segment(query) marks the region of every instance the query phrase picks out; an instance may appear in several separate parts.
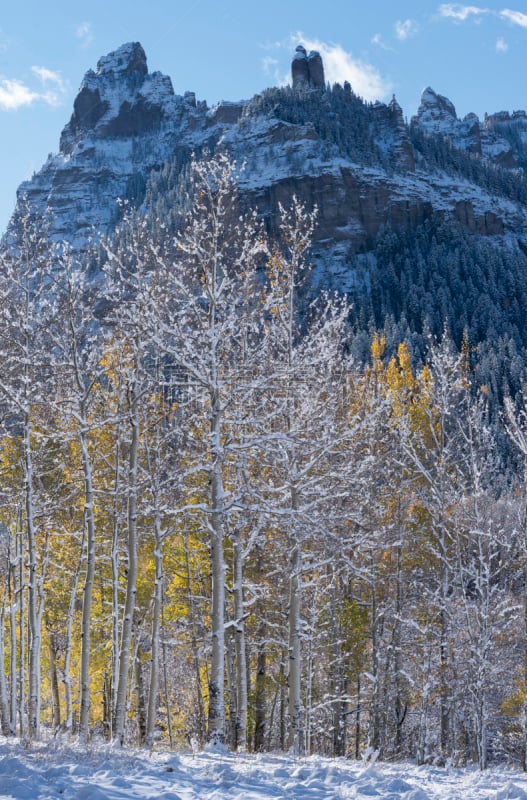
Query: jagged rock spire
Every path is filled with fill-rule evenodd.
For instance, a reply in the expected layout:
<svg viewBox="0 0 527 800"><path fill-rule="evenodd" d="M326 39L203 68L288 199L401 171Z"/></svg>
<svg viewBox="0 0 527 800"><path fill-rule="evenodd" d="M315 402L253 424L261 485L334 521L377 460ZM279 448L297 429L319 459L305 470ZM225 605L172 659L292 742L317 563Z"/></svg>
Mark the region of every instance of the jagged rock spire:
<svg viewBox="0 0 527 800"><path fill-rule="evenodd" d="M325 89L325 84L324 69L322 59L318 51L312 51L308 54L303 45L298 45L295 51L291 67L292 75L292 84L294 89L304 88Z"/></svg>

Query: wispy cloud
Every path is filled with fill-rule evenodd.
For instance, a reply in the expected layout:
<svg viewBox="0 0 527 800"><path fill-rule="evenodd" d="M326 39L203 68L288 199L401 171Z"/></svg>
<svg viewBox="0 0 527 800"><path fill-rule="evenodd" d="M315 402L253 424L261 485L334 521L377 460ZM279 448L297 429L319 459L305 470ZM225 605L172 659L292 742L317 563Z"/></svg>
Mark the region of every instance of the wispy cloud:
<svg viewBox="0 0 527 800"><path fill-rule="evenodd" d="M496 16L513 24L522 27L527 28L527 13L522 12L509 9L495 10L489 8L476 6L451 3L447 3L439 6L438 12L441 17L446 18L450 18L460 22L463 22L472 17L478 19L485 15L491 15Z"/></svg>
<svg viewBox="0 0 527 800"><path fill-rule="evenodd" d="M390 46L385 42L380 34L376 34L372 37L371 42L372 44L377 46L386 51L393 52L394 48Z"/></svg>
<svg viewBox="0 0 527 800"><path fill-rule="evenodd" d="M501 53L505 53L508 51L509 47L507 43L503 37L499 37L496 42L496 51Z"/></svg>
<svg viewBox="0 0 527 800"><path fill-rule="evenodd" d="M512 23L521 27L527 28L527 14L521 12L508 9L505 9L499 12L499 16L503 19L505 19Z"/></svg>
<svg viewBox="0 0 527 800"><path fill-rule="evenodd" d="M20 80L0 77L0 111L14 111L23 107L29 106L39 101L53 107L61 105L66 91L66 86L60 74L45 67L32 66L32 72L39 80L42 86L41 90L36 90Z"/></svg>
<svg viewBox="0 0 527 800"><path fill-rule="evenodd" d="M81 41L81 46L84 48L88 47L93 41L93 36L92 27L90 22L84 21L77 26L75 33L76 37Z"/></svg>
<svg viewBox="0 0 527 800"><path fill-rule="evenodd" d="M395 24L395 33L398 40L403 41L413 36L417 33L418 29L417 25L412 19L407 19L403 21L398 20Z"/></svg>
<svg viewBox="0 0 527 800"><path fill-rule="evenodd" d="M318 50L323 60L326 80L330 83L349 81L354 92L368 100L374 100L387 97L393 90L390 82L381 76L376 67L354 57L339 44L325 42L307 37L300 32L292 36L289 46L298 44L300 41L309 50Z"/></svg>
<svg viewBox="0 0 527 800"><path fill-rule="evenodd" d="M265 56L262 60L262 65L265 75L270 76L273 81L274 85L280 86L282 85L286 85L288 81L288 74L283 74L280 69L280 62L278 59L271 56Z"/></svg>
<svg viewBox="0 0 527 800"><path fill-rule="evenodd" d="M60 73L49 69L45 67L33 66L32 71L40 80L46 91L41 92L38 99L44 100L48 105L55 106L61 105L63 99L67 89L66 85Z"/></svg>
<svg viewBox="0 0 527 800"><path fill-rule="evenodd" d="M467 6L453 3L447 3L441 5L438 10L440 16L447 18L451 18L458 21L464 21L471 17L478 17L490 13L489 9L471 5Z"/></svg>

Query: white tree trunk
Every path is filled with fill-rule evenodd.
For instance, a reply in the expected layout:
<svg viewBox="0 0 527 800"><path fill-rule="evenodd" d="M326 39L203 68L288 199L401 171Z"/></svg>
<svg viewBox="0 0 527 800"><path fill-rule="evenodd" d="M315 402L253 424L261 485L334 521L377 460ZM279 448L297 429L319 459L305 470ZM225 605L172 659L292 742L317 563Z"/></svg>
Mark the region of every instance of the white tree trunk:
<svg viewBox="0 0 527 800"><path fill-rule="evenodd" d="M66 630L66 644L64 661L63 684L64 684L66 713L65 718L65 727L66 731L71 732L73 728L73 707L72 684L71 667L73 640L73 630L78 587L84 560L84 555L85 537L83 536L80 547L79 557L75 573L73 585L71 589Z"/></svg>
<svg viewBox="0 0 527 800"><path fill-rule="evenodd" d="M155 565L155 581L152 618L150 673L146 727L146 746L152 750L154 743L154 731L158 704L159 688L160 647L161 625L161 617L163 597L163 543L161 527L161 516L158 508L156 506L155 519L155 549L154 553Z"/></svg>
<svg viewBox="0 0 527 800"><path fill-rule="evenodd" d="M209 686L208 739L213 744L223 744L225 740L224 670L225 652L225 591L226 573L224 553L223 512L224 493L223 488L223 467L221 454L219 397L214 393L212 401L211 445L212 463L210 485L211 508L210 535L212 579L212 607L211 612L212 642L211 668Z"/></svg>
<svg viewBox="0 0 527 800"><path fill-rule="evenodd" d="M19 732L20 738L24 739L27 734L27 703L26 680L26 660L27 656L25 631L27 623L26 605L26 583L24 563L24 549L22 525L21 519L17 534L17 541L16 564L19 570L15 572L15 595L17 599L19 630L19 649L18 672L19 698L18 702ZM15 703L16 701L16 683L15 685Z"/></svg>
<svg viewBox="0 0 527 800"><path fill-rule="evenodd" d="M245 752L247 741L247 717L248 695L246 649L243 591L243 549L240 537L236 536L234 540L234 584L233 589L234 601L235 631L236 673L236 694L237 698L236 709L236 743L238 751Z"/></svg>
<svg viewBox="0 0 527 800"><path fill-rule="evenodd" d="M84 409L81 404L80 437L84 483L84 517L86 532L87 555L86 560L86 574L83 593L81 632L80 696L81 703L80 708L79 735L80 740L85 742L89 735L89 725L91 700L90 695L90 662L91 640L91 623L96 556L96 548L95 525L93 503L94 499L93 491L92 468L87 439L87 423L85 416Z"/></svg>
<svg viewBox="0 0 527 800"><path fill-rule="evenodd" d="M5 616L6 606L4 594L0 615L0 706L1 730L3 736L8 736L10 732L10 717L8 692L5 669Z"/></svg>
<svg viewBox="0 0 527 800"><path fill-rule="evenodd" d="M126 592L119 661L119 676L116 696L115 719L113 738L120 745L124 745L127 710L127 698L129 679L130 656L135 608L136 604L136 590L138 566L137 498L139 431L138 398L136 392L137 387L133 385L129 391L129 406L131 435L128 470L128 512L127 516L128 530L128 568L126 586Z"/></svg>
<svg viewBox="0 0 527 800"><path fill-rule="evenodd" d="M289 734L290 746L295 755L304 755L305 749L304 710L301 695L301 672L302 668L301 659L301 552L299 543L295 541L291 554L290 577L289 626L289 672L288 676L289 694L288 708L289 712Z"/></svg>
<svg viewBox="0 0 527 800"><path fill-rule="evenodd" d="M28 704L28 735L30 740L40 739L40 693L41 685L40 681L41 665L41 629L39 624L37 562L36 529L34 517L35 511L33 461L31 438L31 425L28 411L24 415L24 480L28 566L28 606L29 640Z"/></svg>
<svg viewBox="0 0 527 800"><path fill-rule="evenodd" d="M118 422L116 428L115 463L114 476L113 519L111 554L112 578L112 650L111 693L111 708L114 713L116 706L116 696L119 679L120 616L120 607L119 598L120 592L119 569L119 536L120 530L119 507L120 473L121 450L120 435L120 422ZM110 713L110 734L113 739L114 714Z"/></svg>
<svg viewBox="0 0 527 800"><path fill-rule="evenodd" d="M16 574L17 560L17 546L18 534L15 539L15 558L10 558L9 571L9 599L10 603L9 622L10 646L10 673L11 677L10 688L10 734L15 736L17 724L17 710L18 706L17 699L17 622L16 618L17 606L17 578Z"/></svg>

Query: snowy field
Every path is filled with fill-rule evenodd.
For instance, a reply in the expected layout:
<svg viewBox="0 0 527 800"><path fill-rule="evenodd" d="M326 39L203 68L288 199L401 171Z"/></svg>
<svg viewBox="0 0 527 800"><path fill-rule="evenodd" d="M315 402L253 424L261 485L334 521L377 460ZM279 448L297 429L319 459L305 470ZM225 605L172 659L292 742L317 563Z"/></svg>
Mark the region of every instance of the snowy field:
<svg viewBox="0 0 527 800"><path fill-rule="evenodd" d="M47 745L26 751L20 744L0 740L0 799L47 800L58 798L69 800L197 800L337 800L379 798L383 800L527 800L527 775L502 769L481 773L474 769L467 770L418 767L411 764L375 764L371 766L339 759L332 760L315 757L297 760L281 755L247 756L213 752L200 753L194 757L190 754L149 754L127 751L118 753L107 747L85 749Z"/></svg>

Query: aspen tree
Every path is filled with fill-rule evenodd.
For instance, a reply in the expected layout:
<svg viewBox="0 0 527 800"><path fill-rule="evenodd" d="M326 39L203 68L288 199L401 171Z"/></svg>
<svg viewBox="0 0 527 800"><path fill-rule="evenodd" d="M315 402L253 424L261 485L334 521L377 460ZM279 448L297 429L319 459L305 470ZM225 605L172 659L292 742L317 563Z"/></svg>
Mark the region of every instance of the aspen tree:
<svg viewBox="0 0 527 800"><path fill-rule="evenodd" d="M82 520L80 524L85 555L81 550L72 590L68 620L66 675L67 710L66 725L71 731L72 721L70 664L71 660L71 643L77 583L83 578L81 624L81 644L79 686L80 690L80 704L78 730L80 740L86 742L90 732L91 708L92 624L94 588L98 547L95 516L95 484L93 451L92 447L94 434L103 423L94 416L98 384L103 371L100 362L100 356L103 345L102 334L96 335L93 312L87 300L88 288L82 266L65 250L56 261L53 279L53 288L59 313L50 326L51 349L55 390L51 399L56 414L74 447L78 447L82 482Z"/></svg>
<svg viewBox="0 0 527 800"><path fill-rule="evenodd" d="M189 448L186 471L195 483L201 476L201 503L194 503L189 496L181 514L197 518L210 546L211 590L210 638L211 648L208 687L208 737L212 744L226 743L225 681L226 567L225 543L228 537L228 520L238 503L237 487L227 485L236 442L234 410L252 390L247 363L246 339L241 321L246 297L252 295L255 299L249 359L255 362L258 322L262 314L257 302L259 262L265 257L266 248L259 225L253 216L240 216L235 189L235 166L224 154L191 163L191 209L186 224L165 255L157 253L156 307L157 311L156 333L159 350L173 373L173 391L179 394L181 411L194 433L194 440Z"/></svg>
<svg viewBox="0 0 527 800"><path fill-rule="evenodd" d="M50 258L43 234L38 232L38 224L31 216L29 208L25 208L20 216L18 236L9 253L3 255L1 266L0 307L0 346L2 354L0 377L0 396L3 404L18 421L18 434L22 445L21 460L23 482L21 503L27 565L28 678L27 683L27 736L31 740L40 738L42 632L44 561L39 559L39 538L41 533L38 515L38 489L37 443L34 431L35 414L47 395L46 383L49 378L48 355L46 351L45 292L49 286ZM25 729L25 721L21 719L21 727Z"/></svg>
<svg viewBox="0 0 527 800"><path fill-rule="evenodd" d="M331 527L332 514L331 507L343 486L344 443L350 435L341 412L342 385L345 379L346 369L342 347L347 311L345 304L340 305L329 298L321 297L319 307L303 308L310 268L309 252L315 219L294 197L290 209L281 209L279 244L274 250L268 264L268 291L265 302L269 331L265 347L268 401L267 417L260 423L267 428L267 438L262 444L268 482L262 491L267 492L267 511L274 524L283 534L289 561L287 571L289 594L287 614L288 689L288 743L294 753L305 753L307 725L303 678L304 621L302 611L305 573L315 568L321 553L310 553L309 568L305 561L305 552L318 536L327 537Z"/></svg>

